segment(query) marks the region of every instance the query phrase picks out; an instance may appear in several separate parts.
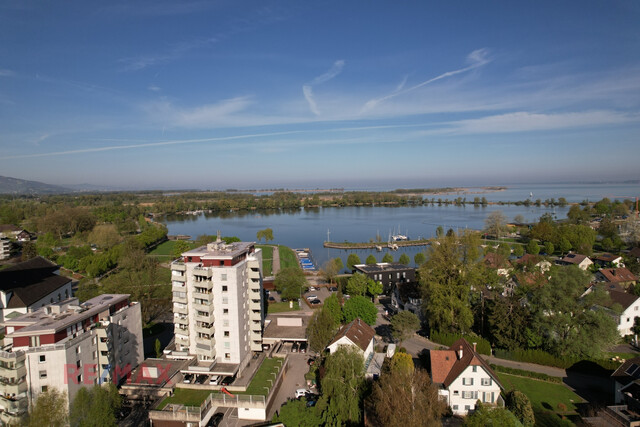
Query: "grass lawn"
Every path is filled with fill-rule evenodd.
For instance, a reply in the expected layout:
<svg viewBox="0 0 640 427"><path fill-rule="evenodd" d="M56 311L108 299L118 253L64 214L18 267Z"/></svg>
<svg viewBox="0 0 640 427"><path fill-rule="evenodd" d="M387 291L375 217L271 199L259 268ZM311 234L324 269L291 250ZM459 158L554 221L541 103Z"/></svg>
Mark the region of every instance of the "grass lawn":
<svg viewBox="0 0 640 427"><path fill-rule="evenodd" d="M534 408L546 409L557 412L565 413L577 411L574 403L579 403L583 400L572 391L562 384L557 384L501 373L497 373L500 380L507 391L514 389L518 390L528 396ZM558 409L559 402L566 406L566 411Z"/></svg>
<svg viewBox="0 0 640 427"><path fill-rule="evenodd" d="M276 302L268 304L267 313L276 313L292 311L296 311L300 310L300 307L298 301L293 301L293 308L289 308L289 302Z"/></svg>
<svg viewBox="0 0 640 427"><path fill-rule="evenodd" d="M173 396L168 397L162 401L158 407L159 410L162 410L166 405L171 404L181 404L187 406L194 406L199 407L209 395L213 390L199 390L191 389L175 388Z"/></svg>
<svg viewBox="0 0 640 427"><path fill-rule="evenodd" d="M178 240L167 240L156 247L148 254L156 256L172 256L174 248ZM193 246L192 242L187 242L192 246Z"/></svg>
<svg viewBox="0 0 640 427"><path fill-rule="evenodd" d="M241 394L260 395L266 396L268 392L267 388L271 389L274 380L281 367L284 360L277 358L265 358L248 387L245 393Z"/></svg>
<svg viewBox="0 0 640 427"><path fill-rule="evenodd" d="M273 254L273 246L261 245L256 245L256 247L261 249L263 253L263 276L272 276Z"/></svg>
<svg viewBox="0 0 640 427"><path fill-rule="evenodd" d="M297 258L294 252L291 248L284 246L278 244L280 260L280 265L281 269L292 267L296 267L300 268Z"/></svg>

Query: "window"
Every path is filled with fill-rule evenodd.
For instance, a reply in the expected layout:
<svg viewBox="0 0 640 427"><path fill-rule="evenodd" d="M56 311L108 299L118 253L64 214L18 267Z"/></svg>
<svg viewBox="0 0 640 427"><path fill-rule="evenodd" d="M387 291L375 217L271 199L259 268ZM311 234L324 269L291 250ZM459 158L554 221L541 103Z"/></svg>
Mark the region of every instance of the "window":
<svg viewBox="0 0 640 427"><path fill-rule="evenodd" d="M472 366L472 372L476 373L477 371L477 366Z"/></svg>
<svg viewBox="0 0 640 427"><path fill-rule="evenodd" d="M228 299L227 297L223 297L222 299L222 303L224 304L228 304Z"/></svg>
<svg viewBox="0 0 640 427"><path fill-rule="evenodd" d="M483 392L483 396L482 401L486 403L494 403L494 393L492 392Z"/></svg>
<svg viewBox="0 0 640 427"><path fill-rule="evenodd" d="M47 377L47 372L45 371L39 371L39 378L42 379L46 379Z"/></svg>
<svg viewBox="0 0 640 427"><path fill-rule="evenodd" d="M93 359L96 359L97 357L97 351L93 351Z"/></svg>
<svg viewBox="0 0 640 427"><path fill-rule="evenodd" d="M463 378L463 385L473 385L473 378Z"/></svg>
<svg viewBox="0 0 640 427"><path fill-rule="evenodd" d="M41 392L47 392L48 388L48 386L41 386Z"/></svg>
<svg viewBox="0 0 640 427"><path fill-rule="evenodd" d="M223 287L222 285L222 290L223 292L227 292L228 290L228 286L224 285Z"/></svg>
<svg viewBox="0 0 640 427"><path fill-rule="evenodd" d="M230 342L224 342L224 347L225 349L229 349L230 347Z"/></svg>
<svg viewBox="0 0 640 427"><path fill-rule="evenodd" d="M459 407L457 406L459 405L453 405L452 409L455 411L457 411Z"/></svg>
<svg viewBox="0 0 640 427"><path fill-rule="evenodd" d="M464 399L477 399L477 392L471 391L462 391L462 396L460 396Z"/></svg>
<svg viewBox="0 0 640 427"><path fill-rule="evenodd" d="M82 382L82 375L78 375L77 378L77 384L81 384Z"/></svg>
<svg viewBox="0 0 640 427"><path fill-rule="evenodd" d="M225 308L223 310L223 314L227 314L229 313L229 309Z"/></svg>
<svg viewBox="0 0 640 427"><path fill-rule="evenodd" d="M454 390L453 393L454 397L455 396L459 395L459 391L458 390Z"/></svg>
<svg viewBox="0 0 640 427"><path fill-rule="evenodd" d="M223 320L223 326L228 327L229 325L229 320L225 320L227 319Z"/></svg>
<svg viewBox="0 0 640 427"><path fill-rule="evenodd" d="M469 405L465 405L465 411L469 412L468 411L471 409L471 406Z"/></svg>
<svg viewBox="0 0 640 427"><path fill-rule="evenodd" d="M40 355L39 358L39 363L45 363L46 361L46 356L44 355Z"/></svg>
<svg viewBox="0 0 640 427"><path fill-rule="evenodd" d="M77 347L76 348L76 354L81 354L81 347L79 346Z"/></svg>
<svg viewBox="0 0 640 427"><path fill-rule="evenodd" d="M230 335L229 331L224 331L224 335L225 337L229 337Z"/></svg>
<svg viewBox="0 0 640 427"><path fill-rule="evenodd" d="M481 385L484 386L490 386L492 385L492 381L491 378L482 378L481 381Z"/></svg>
<svg viewBox="0 0 640 427"><path fill-rule="evenodd" d="M231 358L231 354L229 353L225 353L225 359L229 359Z"/></svg>
<svg viewBox="0 0 640 427"><path fill-rule="evenodd" d="M222 273L221 276L221 280L223 281L227 281L227 275L226 273ZM223 288L223 290L227 290L225 289L224 288L226 288L226 286L225 286L223 286Z"/></svg>

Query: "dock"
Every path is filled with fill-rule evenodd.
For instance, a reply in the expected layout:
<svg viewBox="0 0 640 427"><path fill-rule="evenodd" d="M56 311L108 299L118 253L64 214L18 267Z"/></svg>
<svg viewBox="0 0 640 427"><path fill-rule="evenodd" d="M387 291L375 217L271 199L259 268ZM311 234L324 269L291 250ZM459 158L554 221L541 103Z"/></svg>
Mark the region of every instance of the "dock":
<svg viewBox="0 0 640 427"><path fill-rule="evenodd" d="M361 243L345 242L324 242L322 246L326 248L339 249L376 249L385 245L379 242L372 242L374 243L366 242ZM398 247L410 247L427 246L435 239L422 239L418 240L413 240L395 241L392 243Z"/></svg>

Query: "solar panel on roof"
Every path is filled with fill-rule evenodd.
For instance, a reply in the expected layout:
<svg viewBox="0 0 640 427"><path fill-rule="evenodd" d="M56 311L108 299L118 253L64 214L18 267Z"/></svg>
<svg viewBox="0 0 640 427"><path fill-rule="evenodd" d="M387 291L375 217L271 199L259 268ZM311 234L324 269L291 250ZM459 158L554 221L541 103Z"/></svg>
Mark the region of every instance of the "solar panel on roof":
<svg viewBox="0 0 640 427"><path fill-rule="evenodd" d="M624 372L627 374L631 376L635 377L640 374L638 371L640 368L640 366L636 365L637 364L633 364Z"/></svg>

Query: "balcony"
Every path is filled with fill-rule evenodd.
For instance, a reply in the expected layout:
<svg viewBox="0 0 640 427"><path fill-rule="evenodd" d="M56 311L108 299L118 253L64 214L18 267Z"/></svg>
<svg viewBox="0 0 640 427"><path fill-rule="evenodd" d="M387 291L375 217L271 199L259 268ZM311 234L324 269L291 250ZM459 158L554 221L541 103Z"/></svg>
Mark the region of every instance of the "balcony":
<svg viewBox="0 0 640 427"><path fill-rule="evenodd" d="M194 301L193 304L193 308L197 311L205 311L207 312L214 309L211 303L209 302L202 304L204 303L199 303Z"/></svg>
<svg viewBox="0 0 640 427"><path fill-rule="evenodd" d="M182 271L182 272L186 271L186 266L184 262L176 261L175 261L171 263L171 269L175 271Z"/></svg>
<svg viewBox="0 0 640 427"><path fill-rule="evenodd" d="M215 328L213 324L210 324L205 323L198 325L198 323L195 327L195 331L198 333L201 333L213 336L215 332Z"/></svg>
<svg viewBox="0 0 640 427"><path fill-rule="evenodd" d="M173 306L174 315L175 313L182 314L188 314L188 310L187 305L176 303L174 303Z"/></svg>
<svg viewBox="0 0 640 427"><path fill-rule="evenodd" d="M196 344L203 344L212 348L216 347L215 346L215 339L212 337L200 337L198 336L195 338Z"/></svg>
<svg viewBox="0 0 640 427"><path fill-rule="evenodd" d="M210 305L213 301L213 295L210 291L208 292L204 291L204 293L202 288L197 289L199 290L194 290L193 295L194 299L201 300L200 304L205 304Z"/></svg>
<svg viewBox="0 0 640 427"><path fill-rule="evenodd" d="M174 292L173 295L173 302L176 303L187 304L187 300L186 293L184 296L177 294L179 293Z"/></svg>
<svg viewBox="0 0 640 427"><path fill-rule="evenodd" d="M172 283L172 291L175 292L186 292L186 284L183 282L175 281L173 282Z"/></svg>
<svg viewBox="0 0 640 427"><path fill-rule="evenodd" d="M195 317L194 317L197 322L200 322L212 324L214 323L214 317L213 312L209 312L208 309L206 311L202 311L208 314L205 315L199 314L196 312Z"/></svg>
<svg viewBox="0 0 640 427"><path fill-rule="evenodd" d="M194 267L193 271L193 275L195 276L208 278L209 280L212 276L212 269L208 268L200 267Z"/></svg>
<svg viewBox="0 0 640 427"><path fill-rule="evenodd" d="M187 316L174 316L174 324L187 325L189 324L189 321Z"/></svg>
<svg viewBox="0 0 640 427"><path fill-rule="evenodd" d="M250 337L251 341L255 341L262 340L262 336L261 331L257 330L257 331L252 330L250 333Z"/></svg>
<svg viewBox="0 0 640 427"><path fill-rule="evenodd" d="M260 299L252 299L251 301L250 299L249 308L251 310L261 310L261 303Z"/></svg>
<svg viewBox="0 0 640 427"><path fill-rule="evenodd" d="M190 345L189 344L189 339L187 335L184 335L176 333L175 336L175 340L176 344L180 344L186 346Z"/></svg>
<svg viewBox="0 0 640 427"><path fill-rule="evenodd" d="M178 272L173 271L171 276L171 280L174 281L182 282L186 282L186 275L182 274L181 276Z"/></svg>

